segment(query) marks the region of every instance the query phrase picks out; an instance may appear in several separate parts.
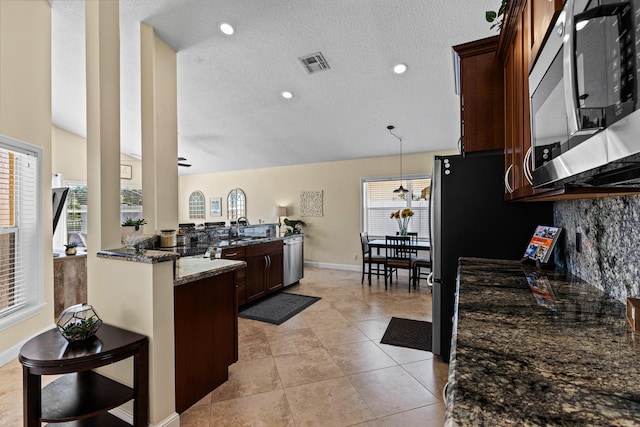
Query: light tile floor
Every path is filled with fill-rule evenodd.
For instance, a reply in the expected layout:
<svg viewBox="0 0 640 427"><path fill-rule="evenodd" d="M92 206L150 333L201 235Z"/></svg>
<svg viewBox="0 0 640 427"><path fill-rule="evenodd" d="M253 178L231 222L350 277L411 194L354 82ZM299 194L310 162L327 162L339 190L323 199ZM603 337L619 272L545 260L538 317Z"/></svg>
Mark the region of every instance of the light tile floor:
<svg viewBox="0 0 640 427"><path fill-rule="evenodd" d="M360 285L360 272L305 268L305 278L287 292L318 296L322 299L280 326L239 318L239 361L229 368L229 380L181 415L181 427L255 426L361 426L365 427L398 426L442 426L444 422L444 407L441 391L447 380L448 365L429 352L379 344L392 316L431 321L431 292L424 283L418 290L407 291L408 278L401 273L398 282L388 290L374 278L372 286ZM15 360L0 368L0 426L22 426L22 392L20 363Z"/></svg>

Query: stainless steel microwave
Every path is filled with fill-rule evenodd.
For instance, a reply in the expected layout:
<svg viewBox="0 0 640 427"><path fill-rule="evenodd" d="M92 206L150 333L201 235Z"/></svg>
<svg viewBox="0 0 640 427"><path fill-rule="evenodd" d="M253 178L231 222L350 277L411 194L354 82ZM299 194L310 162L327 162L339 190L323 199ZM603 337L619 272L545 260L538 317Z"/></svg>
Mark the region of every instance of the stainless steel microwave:
<svg viewBox="0 0 640 427"><path fill-rule="evenodd" d="M603 0L567 0L532 69L529 78L532 143L532 152L527 155L525 169L534 187L559 187L566 184L597 187L616 186L640 187L640 104L638 100L638 80L640 71L640 0L615 1Z"/></svg>

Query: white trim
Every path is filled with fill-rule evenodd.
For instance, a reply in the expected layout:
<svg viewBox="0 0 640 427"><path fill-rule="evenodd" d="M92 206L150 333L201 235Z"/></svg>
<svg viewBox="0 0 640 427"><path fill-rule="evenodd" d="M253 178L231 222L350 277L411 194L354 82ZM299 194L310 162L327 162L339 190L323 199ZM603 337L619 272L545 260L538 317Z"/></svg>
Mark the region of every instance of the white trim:
<svg viewBox="0 0 640 427"><path fill-rule="evenodd" d="M0 368L18 357L19 352L22 347L28 340L33 337L29 337L25 339L12 346L8 348L0 353ZM34 337L55 327L57 327L52 322L51 326L50 326L40 331L33 335Z"/></svg>
<svg viewBox="0 0 640 427"><path fill-rule="evenodd" d="M4 317L0 319L0 331L7 329L14 326L28 318L32 317L36 315L42 311L46 305L39 300L37 305L27 305Z"/></svg>
<svg viewBox="0 0 640 427"><path fill-rule="evenodd" d="M50 198L43 197L43 178L44 152L40 147L5 135L0 133L0 145L11 151L34 157L36 162L34 203L36 208L34 234L35 242L27 248L20 247L19 252L34 251L32 261L33 267L27 271L26 281L24 285L24 289L26 294L25 305L11 314L7 314L0 322L0 330L6 329L17 324L26 318L33 316L42 310L44 306L44 250L43 233L44 227L43 222L46 199L50 202Z"/></svg>
<svg viewBox="0 0 640 427"><path fill-rule="evenodd" d="M161 421L157 424L153 424L149 423L149 427L180 427L180 421L179 414L173 412L167 417ZM109 411L111 414L132 425L133 425L133 414L126 410L121 407L117 407Z"/></svg>
<svg viewBox="0 0 640 427"><path fill-rule="evenodd" d="M305 267L312 267L328 269L342 270L353 271L361 271L361 265L336 264L330 263L311 262L305 261L304 264Z"/></svg>

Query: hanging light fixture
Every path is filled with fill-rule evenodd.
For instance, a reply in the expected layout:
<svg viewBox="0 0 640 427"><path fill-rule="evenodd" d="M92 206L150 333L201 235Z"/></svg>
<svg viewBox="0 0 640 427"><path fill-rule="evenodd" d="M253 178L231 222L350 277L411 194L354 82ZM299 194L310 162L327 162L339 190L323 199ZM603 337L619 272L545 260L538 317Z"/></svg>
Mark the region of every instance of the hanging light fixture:
<svg viewBox="0 0 640 427"><path fill-rule="evenodd" d="M402 163L403 159L402 148L402 137L400 137L393 132L394 126L390 125L386 127L389 131L391 135L392 135L400 141L400 187L393 191L395 193L400 194L404 194L408 192L408 190L403 187L402 184Z"/></svg>

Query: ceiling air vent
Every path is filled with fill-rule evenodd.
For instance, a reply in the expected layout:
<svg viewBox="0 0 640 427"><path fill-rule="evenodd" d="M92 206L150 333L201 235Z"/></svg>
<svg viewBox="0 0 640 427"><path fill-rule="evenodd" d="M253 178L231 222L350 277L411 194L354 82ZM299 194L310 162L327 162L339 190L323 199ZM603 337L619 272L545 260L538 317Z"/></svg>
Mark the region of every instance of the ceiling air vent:
<svg viewBox="0 0 640 427"><path fill-rule="evenodd" d="M319 72L330 69L329 65L323 56L321 52L317 52L312 54L301 57L299 59L302 64L310 75Z"/></svg>

